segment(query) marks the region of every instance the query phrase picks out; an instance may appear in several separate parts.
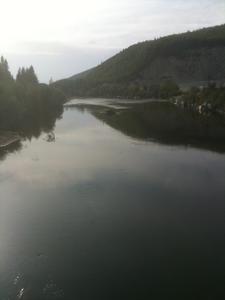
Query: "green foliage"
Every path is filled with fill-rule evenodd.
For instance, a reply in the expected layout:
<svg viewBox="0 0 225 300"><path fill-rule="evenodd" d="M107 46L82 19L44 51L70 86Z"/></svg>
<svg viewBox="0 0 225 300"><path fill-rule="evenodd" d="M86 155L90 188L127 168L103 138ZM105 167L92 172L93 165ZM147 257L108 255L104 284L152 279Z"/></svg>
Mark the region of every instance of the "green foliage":
<svg viewBox="0 0 225 300"><path fill-rule="evenodd" d="M170 80L168 81L162 82L162 84L160 86L160 98L164 99L168 99L174 96L176 96L180 94L180 90L178 85L174 82Z"/></svg>
<svg viewBox="0 0 225 300"><path fill-rule="evenodd" d="M214 63L213 68L209 67L205 67L206 71L203 71L204 67L197 64L201 57L205 57L207 63L209 58L205 52L209 49L219 48L224 49L225 45L225 25L222 25L186 33L173 35L157 39L136 44L122 51L105 62L92 69L67 79L62 80L54 83L54 85L59 87L69 96L96 96L109 97L120 96L145 97L147 88L147 94L156 96L158 88L156 85L161 85L161 81L175 81L179 82L179 74L187 74L189 80L193 80L193 69L199 74L203 74L201 80L207 80L211 77L210 72L213 72L213 76L225 76L225 66L219 62ZM177 93L175 86L165 86L163 82L162 90L158 93L164 98ZM186 61L188 65L172 65L170 72L166 69L165 62L176 59L182 62ZM190 64L190 58L194 55L195 59ZM151 90L147 85L152 84ZM213 57L209 60L213 63ZM219 67L221 72L218 72Z"/></svg>
<svg viewBox="0 0 225 300"><path fill-rule="evenodd" d="M41 122L44 119L51 118L52 115L57 114L62 111L62 105L65 100L65 97L63 93L54 87L43 84L39 84L37 77L32 66L26 69L25 68L19 69L18 73L15 81L9 71L7 62L2 56L0 64L0 129L11 130L23 130Z"/></svg>
<svg viewBox="0 0 225 300"><path fill-rule="evenodd" d="M28 68L21 68L19 69L16 77L16 81L20 83L25 85L30 84L36 84L38 83L38 79L34 71L33 65Z"/></svg>
<svg viewBox="0 0 225 300"><path fill-rule="evenodd" d="M9 81L13 80L11 73L10 73L7 60L2 56L1 55L0 64L0 79L1 83L2 81L6 82L4 81Z"/></svg>
<svg viewBox="0 0 225 300"><path fill-rule="evenodd" d="M121 98L121 97L125 98L146 99L150 98L163 99L168 99L172 97L180 94L180 90L178 85L174 81L170 80L165 80L160 83L155 83L138 81L129 83L106 83L95 85L88 85L84 79L79 79L74 85L69 81L65 81L62 89L69 95L74 95L88 97L104 97L111 98L109 97Z"/></svg>
<svg viewBox="0 0 225 300"><path fill-rule="evenodd" d="M201 89L194 87L182 95L180 101L183 101L185 107L190 108L196 108L200 106L202 106L205 111L219 112L220 111L224 112L225 110L225 87L218 87L217 88L215 84L209 84L208 87Z"/></svg>

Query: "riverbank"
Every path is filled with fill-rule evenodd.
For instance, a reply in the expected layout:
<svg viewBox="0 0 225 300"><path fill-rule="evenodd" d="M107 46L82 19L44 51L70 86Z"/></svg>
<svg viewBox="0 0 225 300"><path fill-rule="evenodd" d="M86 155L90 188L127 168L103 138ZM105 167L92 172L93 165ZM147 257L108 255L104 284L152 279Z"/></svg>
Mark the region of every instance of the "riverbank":
<svg viewBox="0 0 225 300"><path fill-rule="evenodd" d="M7 147L11 145L20 141L21 139L21 138L18 133L9 131L0 131L0 149L6 148Z"/></svg>
<svg viewBox="0 0 225 300"><path fill-rule="evenodd" d="M197 112L197 113L205 115L214 114L222 116L225 116L225 87L217 87L213 84L205 88L200 88L194 87L178 96L172 98L171 101L173 103L177 106L181 107L181 108Z"/></svg>

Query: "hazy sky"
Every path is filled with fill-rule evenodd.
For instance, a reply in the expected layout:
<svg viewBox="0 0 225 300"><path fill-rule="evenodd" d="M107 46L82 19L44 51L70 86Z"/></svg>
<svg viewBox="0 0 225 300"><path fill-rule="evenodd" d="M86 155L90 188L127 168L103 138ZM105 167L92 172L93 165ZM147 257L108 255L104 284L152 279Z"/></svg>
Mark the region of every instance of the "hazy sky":
<svg viewBox="0 0 225 300"><path fill-rule="evenodd" d="M14 75L19 66L33 64L41 81L48 81L51 76L55 79L66 77L96 65L121 49L139 41L147 40L164 35L225 23L225 0L0 0L1 15L0 20L0 51L8 59L12 71Z"/></svg>

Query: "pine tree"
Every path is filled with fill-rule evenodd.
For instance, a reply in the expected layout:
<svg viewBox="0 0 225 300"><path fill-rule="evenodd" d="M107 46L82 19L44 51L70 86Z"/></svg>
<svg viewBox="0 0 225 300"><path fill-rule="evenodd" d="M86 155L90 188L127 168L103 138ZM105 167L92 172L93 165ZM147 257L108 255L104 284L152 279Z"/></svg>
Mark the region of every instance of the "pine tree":
<svg viewBox="0 0 225 300"><path fill-rule="evenodd" d="M16 81L20 81L21 75L21 68L19 68L19 69L16 76Z"/></svg>
<svg viewBox="0 0 225 300"><path fill-rule="evenodd" d="M17 82L19 82L25 85L30 84L38 84L38 79L35 73L33 66L28 67L30 68L26 68L22 67L22 68L23 69L19 68L16 78Z"/></svg>
<svg viewBox="0 0 225 300"><path fill-rule="evenodd" d="M7 60L3 58L5 57L1 56L0 63L0 80L12 80L13 78L9 70L9 68Z"/></svg>
<svg viewBox="0 0 225 300"><path fill-rule="evenodd" d="M29 81L35 84L39 83L38 82L38 79L35 73L33 66L31 65L29 69L28 68Z"/></svg>

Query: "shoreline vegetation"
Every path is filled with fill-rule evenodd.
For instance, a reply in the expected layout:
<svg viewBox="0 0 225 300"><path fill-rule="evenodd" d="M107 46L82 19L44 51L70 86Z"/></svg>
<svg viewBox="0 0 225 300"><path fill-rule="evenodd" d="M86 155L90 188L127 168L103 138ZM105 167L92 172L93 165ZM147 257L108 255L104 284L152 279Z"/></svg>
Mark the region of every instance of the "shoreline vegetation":
<svg viewBox="0 0 225 300"><path fill-rule="evenodd" d="M143 100L152 99L156 101L161 100L167 101L172 103L180 108L189 110L194 111L200 114L212 114L225 115L225 87L223 83L219 84L215 82L210 82L205 86L195 86L188 88L190 89L183 90L174 82L170 80L162 82L161 84L148 85L146 84L144 85L137 84L132 88L133 92L126 92L130 86L124 87L119 91L124 90L120 94L116 88L113 93L104 93L102 94L98 93L90 95L84 96L79 95L78 98L82 99L91 98L95 98L118 99ZM73 99L78 96L71 96L67 98L67 102Z"/></svg>
<svg viewBox="0 0 225 300"><path fill-rule="evenodd" d="M207 87L193 87L183 92L176 83L171 81L167 81L158 85L154 84L154 90L150 87L136 87L136 92L133 96L129 94L129 96L124 94L121 96L113 96L107 95L108 97L97 96L101 98L126 99L136 100L153 99L156 101L163 100L169 102L182 109L192 111L200 115L212 115L225 116L225 88L222 86L218 87L215 83L209 83ZM63 110L63 104L71 99L62 96L61 101L53 103L49 106L45 106L48 103L45 103L43 111L33 111L30 107L30 110L28 109L26 118L30 118L27 120L21 119L18 129L13 126L0 128L0 150L22 140L24 135L27 136L26 131L29 126L34 127L36 121L36 126L40 128L39 133L43 130L47 132L51 131L54 126L55 117L53 116L59 117ZM53 124L49 127L42 126L49 117L51 121L51 117L53 117ZM37 115L33 115L33 120L31 117L32 111ZM141 94L137 92L141 90ZM49 101L48 97L45 101ZM8 131L12 129L14 131Z"/></svg>
<svg viewBox="0 0 225 300"><path fill-rule="evenodd" d="M206 115L211 114L215 114L225 116L225 86L216 87L216 83L209 83L207 87L203 88L193 87L189 90L185 92L181 93L182 94L171 99L174 104L184 109L194 111L200 114L204 114Z"/></svg>
<svg viewBox="0 0 225 300"><path fill-rule="evenodd" d="M224 114L225 108L225 66L224 62L225 42L225 24L201 29L195 31L172 35L156 39L135 44L123 50L114 56L104 62L93 68L69 78L60 80L52 83L52 85L61 89L66 94L68 98L75 97L88 97L136 99L165 99L173 102L183 108L194 110L199 113L215 113Z"/></svg>
<svg viewBox="0 0 225 300"><path fill-rule="evenodd" d="M225 40L225 24L218 26L169 36L136 44L126 49L94 68L71 77L47 84L39 83L33 67L19 69L15 79L10 72L8 62L4 57L0 57L0 131L8 132L5 137L0 138L0 148L7 135L9 142L14 140L13 136L17 135L23 137L39 136L42 131L49 132L54 128L56 119L62 115L64 103L74 97L93 98L134 99L134 100L145 99L165 100L183 109L189 110L201 115L208 115L213 114L224 117L225 113L225 67L224 62Z"/></svg>
<svg viewBox="0 0 225 300"><path fill-rule="evenodd" d="M63 92L57 88L45 84L39 83L38 79L32 66L28 68L20 68L15 79L10 72L7 60L2 56L0 59L0 148L5 148L19 141L24 137L30 138L33 136L38 137L42 131L51 131L54 126L56 119L60 117L63 111L63 103L65 102L66 98Z"/></svg>

